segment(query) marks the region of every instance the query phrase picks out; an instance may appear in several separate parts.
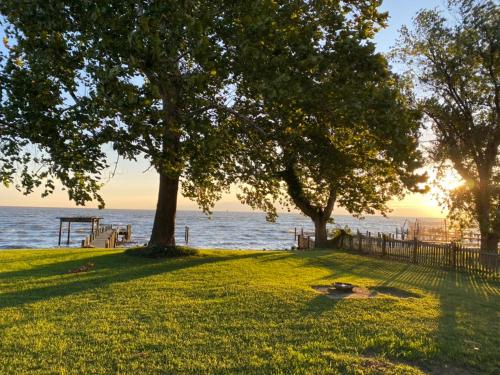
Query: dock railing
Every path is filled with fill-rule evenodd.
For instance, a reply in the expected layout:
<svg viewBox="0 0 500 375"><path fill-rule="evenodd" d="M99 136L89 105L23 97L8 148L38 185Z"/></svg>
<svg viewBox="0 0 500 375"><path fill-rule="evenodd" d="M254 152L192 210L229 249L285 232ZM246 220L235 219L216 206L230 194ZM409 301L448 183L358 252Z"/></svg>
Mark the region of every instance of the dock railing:
<svg viewBox="0 0 500 375"><path fill-rule="evenodd" d="M92 245L95 239L103 233L109 231L113 231L115 234L110 237L110 241L113 238L113 242L109 241L106 241L106 248L110 247L114 247L116 246L116 230L113 230L113 225L109 224L102 224L98 226L91 232L91 234L85 237L82 241L82 247L92 247Z"/></svg>

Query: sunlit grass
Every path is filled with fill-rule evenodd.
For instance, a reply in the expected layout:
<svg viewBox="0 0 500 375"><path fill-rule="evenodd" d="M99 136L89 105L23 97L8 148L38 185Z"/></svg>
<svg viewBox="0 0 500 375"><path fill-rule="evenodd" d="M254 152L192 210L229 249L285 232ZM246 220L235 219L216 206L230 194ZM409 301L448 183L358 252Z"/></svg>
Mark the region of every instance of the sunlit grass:
<svg viewBox="0 0 500 375"><path fill-rule="evenodd" d="M304 253L286 252L202 251L200 256L156 260L124 255L121 250L72 250L0 251L0 374L39 373L235 373L310 373L373 374L399 373L404 374L461 370L473 373L494 373L499 366L497 349L500 345L498 325L499 283L463 274L365 258L343 252L319 251ZM422 298L397 299L393 297L334 301L316 293L310 286L332 283L337 280L352 282L365 287L392 286L420 294ZM95 263L95 269L82 274L68 274L69 270L88 263Z"/></svg>

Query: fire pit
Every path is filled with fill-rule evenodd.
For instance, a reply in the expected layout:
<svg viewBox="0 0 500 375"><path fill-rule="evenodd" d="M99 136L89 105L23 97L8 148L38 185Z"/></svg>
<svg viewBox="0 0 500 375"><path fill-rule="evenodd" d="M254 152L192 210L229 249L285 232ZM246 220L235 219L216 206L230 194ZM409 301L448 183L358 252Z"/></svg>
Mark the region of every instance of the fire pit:
<svg viewBox="0 0 500 375"><path fill-rule="evenodd" d="M335 282L334 284L334 288L330 288L333 289L335 291L339 292L343 292L348 293L346 292L352 293L355 286L355 285L349 283Z"/></svg>
<svg viewBox="0 0 500 375"><path fill-rule="evenodd" d="M377 293L373 293L368 289L353 285L349 284L346 285L352 285L345 290L337 288L330 284L331 285L326 285L312 286L313 289L331 299L338 300L344 299L348 299L369 298L376 297ZM347 284L345 283L337 283L340 284Z"/></svg>

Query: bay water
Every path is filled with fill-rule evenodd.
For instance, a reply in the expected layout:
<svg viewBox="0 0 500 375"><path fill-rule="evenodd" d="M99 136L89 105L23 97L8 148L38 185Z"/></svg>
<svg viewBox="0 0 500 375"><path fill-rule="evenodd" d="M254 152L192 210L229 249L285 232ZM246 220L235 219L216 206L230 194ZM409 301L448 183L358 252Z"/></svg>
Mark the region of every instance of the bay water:
<svg viewBox="0 0 500 375"><path fill-rule="evenodd" d="M307 217L294 213L281 213L276 223L267 222L263 213L257 212L232 212L222 211L214 212L210 217L198 211L177 211L176 239L178 244L184 244L184 227L189 226L189 246L204 248L237 249L289 249L295 245L294 236L295 227L299 232L302 228L307 232L313 232L313 222ZM95 216L102 217L101 224L127 225L132 224L132 241L129 246L146 244L151 232L154 216L154 210L106 209L102 210L81 208L0 207L0 249L33 248L53 248L58 246L59 217L86 216ZM370 216L361 221L352 217L339 215L334 217L335 223L329 227L340 226L362 231L393 233L404 224L406 220L415 220L413 218ZM83 238L90 233L90 223L72 223L71 232L70 247L79 247ZM66 247L66 235L67 223L63 223L62 246ZM426 222L438 222L442 219L425 218Z"/></svg>

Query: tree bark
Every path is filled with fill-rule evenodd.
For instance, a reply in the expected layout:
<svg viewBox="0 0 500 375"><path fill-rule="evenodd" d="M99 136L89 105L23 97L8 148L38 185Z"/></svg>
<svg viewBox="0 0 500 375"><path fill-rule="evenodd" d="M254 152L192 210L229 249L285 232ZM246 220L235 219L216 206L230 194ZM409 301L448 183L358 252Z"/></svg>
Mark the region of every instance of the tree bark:
<svg viewBox="0 0 500 375"><path fill-rule="evenodd" d="M315 227L315 248L324 248L328 247L328 242L326 225L327 221L322 217L317 217L313 219Z"/></svg>
<svg viewBox="0 0 500 375"><path fill-rule="evenodd" d="M499 236L494 233L484 233L486 234L481 234L481 251L483 252L494 253L498 253L498 250Z"/></svg>
<svg viewBox="0 0 500 375"><path fill-rule="evenodd" d="M498 254L498 246L499 234L495 232L495 225L491 221L490 215L491 205L490 200L491 202L490 190L488 185L483 183L484 184L480 184L480 188L476 196L476 204L477 216L479 224L479 231L481 234L481 248L479 256L479 261L481 265L491 270L495 270L497 267L497 257L491 254Z"/></svg>
<svg viewBox="0 0 500 375"><path fill-rule="evenodd" d="M304 189L295 169L296 168L292 157L281 176L287 185L289 195L294 203L302 212L302 213L311 218L315 225L315 248L325 248L329 247L326 225L331 216L336 200L336 191L333 186L330 189L328 199L324 207L322 207L315 205L309 200L304 192Z"/></svg>
<svg viewBox="0 0 500 375"><path fill-rule="evenodd" d="M479 188L476 192L476 206L477 216L481 238L480 251L480 264L490 269L496 268L496 256L488 254L498 254L498 249L499 235L495 232L494 223L491 222L491 195L489 183L489 179L490 175L483 171L480 172L483 172L480 181Z"/></svg>
<svg viewBox="0 0 500 375"><path fill-rule="evenodd" d="M177 205L177 197L179 185L180 174L162 172L165 163L170 168L180 168L179 154L181 145L180 140L180 131L178 111L179 101L179 91L175 84L169 85L162 85L161 82L159 84L163 102L163 118L165 130L162 142L162 147L161 158L163 163L156 167L160 175L159 191L157 205L153 227L148 247L171 247L175 246L175 224Z"/></svg>
<svg viewBox="0 0 500 375"><path fill-rule="evenodd" d="M499 241L499 236L494 233L481 233L481 248L479 258L481 265L491 270L496 270L498 265L497 264L498 245Z"/></svg>
<svg viewBox="0 0 500 375"><path fill-rule="evenodd" d="M162 174L160 174L160 180L157 207L151 237L148 246L151 247L166 247L175 246L175 224L177 204L177 197L179 182L179 178L177 177L173 178Z"/></svg>

